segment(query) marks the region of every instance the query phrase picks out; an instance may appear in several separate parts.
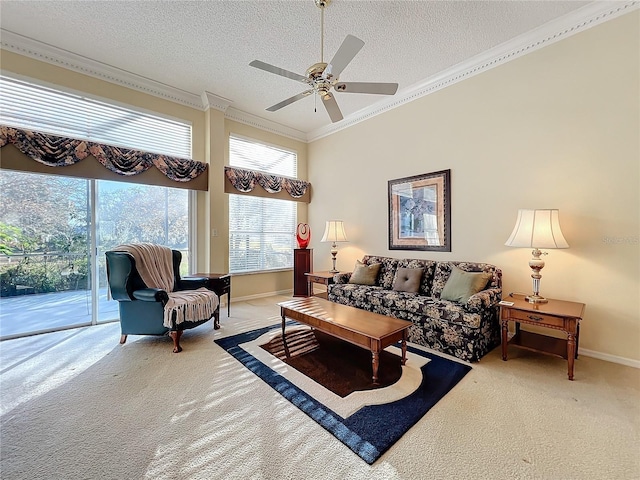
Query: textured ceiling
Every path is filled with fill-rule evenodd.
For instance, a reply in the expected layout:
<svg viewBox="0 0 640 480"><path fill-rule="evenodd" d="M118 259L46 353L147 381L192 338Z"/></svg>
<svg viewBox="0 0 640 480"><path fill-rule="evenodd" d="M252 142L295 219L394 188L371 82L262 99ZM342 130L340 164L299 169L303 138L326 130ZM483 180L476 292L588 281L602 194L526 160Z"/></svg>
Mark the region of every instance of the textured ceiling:
<svg viewBox="0 0 640 480"><path fill-rule="evenodd" d="M255 59L301 74L312 64L320 61L320 11L312 0L274 1L241 0L177 1L71 1L3 0L0 4L0 25L2 29L197 95L206 91L230 100L232 108L264 118L306 133L332 123L319 102L315 113L316 96L310 96L273 113L265 111L267 107L305 90L304 84L250 67L249 63ZM395 82L399 84L398 94L438 73L589 3L577 1L372 1L335 0L325 11L324 61L329 61L348 33L363 40L365 45L339 77L341 81ZM345 118L386 98L378 95L336 93L336 98Z"/></svg>

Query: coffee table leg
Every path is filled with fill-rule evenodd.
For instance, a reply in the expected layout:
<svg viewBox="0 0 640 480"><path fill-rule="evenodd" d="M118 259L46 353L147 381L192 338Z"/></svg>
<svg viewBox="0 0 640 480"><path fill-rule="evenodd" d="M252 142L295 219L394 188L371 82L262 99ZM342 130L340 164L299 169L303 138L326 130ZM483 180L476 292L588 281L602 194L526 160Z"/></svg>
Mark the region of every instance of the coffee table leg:
<svg viewBox="0 0 640 480"><path fill-rule="evenodd" d="M375 351L372 351L372 358L373 380L373 385L378 384L378 378L379 356L379 352Z"/></svg>
<svg viewBox="0 0 640 480"><path fill-rule="evenodd" d="M406 363L407 349L407 330L403 330L403 337L401 343L402 357L401 361L401 365L405 365Z"/></svg>
<svg viewBox="0 0 640 480"><path fill-rule="evenodd" d="M286 346L285 327L285 316L284 311L281 310L281 320L282 336L283 342Z"/></svg>

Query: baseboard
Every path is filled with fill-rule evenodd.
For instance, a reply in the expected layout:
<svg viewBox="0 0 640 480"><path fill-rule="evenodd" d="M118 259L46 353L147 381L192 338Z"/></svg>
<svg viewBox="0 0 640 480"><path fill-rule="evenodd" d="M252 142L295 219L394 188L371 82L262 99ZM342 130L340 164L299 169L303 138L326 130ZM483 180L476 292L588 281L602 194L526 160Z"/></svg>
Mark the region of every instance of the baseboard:
<svg viewBox="0 0 640 480"><path fill-rule="evenodd" d="M602 360L635 368L640 368L640 360L636 360L623 357L586 349L579 347L579 355L583 355L585 356Z"/></svg>
<svg viewBox="0 0 640 480"><path fill-rule="evenodd" d="M231 299L231 303L239 302L268 297L279 295L292 296L293 292L292 288L287 290L284 290L273 292L264 293L246 296L240 297L234 297Z"/></svg>

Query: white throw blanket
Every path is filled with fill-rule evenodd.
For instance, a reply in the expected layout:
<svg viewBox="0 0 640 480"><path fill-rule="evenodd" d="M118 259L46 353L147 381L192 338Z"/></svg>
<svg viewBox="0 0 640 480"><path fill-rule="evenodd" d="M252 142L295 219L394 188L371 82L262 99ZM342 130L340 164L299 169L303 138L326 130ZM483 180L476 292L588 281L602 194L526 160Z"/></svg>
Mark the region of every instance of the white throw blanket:
<svg viewBox="0 0 640 480"><path fill-rule="evenodd" d="M173 266L172 250L167 247L146 243L128 244L117 246L114 250L130 253L134 258L138 272L146 287L162 289L168 293L169 299L164 308L164 317L163 324L168 328L173 328L172 319L175 312L175 325L187 321L197 321L210 318L214 313L219 304L219 300L216 294L203 287L196 290L188 290L173 292L175 281Z"/></svg>

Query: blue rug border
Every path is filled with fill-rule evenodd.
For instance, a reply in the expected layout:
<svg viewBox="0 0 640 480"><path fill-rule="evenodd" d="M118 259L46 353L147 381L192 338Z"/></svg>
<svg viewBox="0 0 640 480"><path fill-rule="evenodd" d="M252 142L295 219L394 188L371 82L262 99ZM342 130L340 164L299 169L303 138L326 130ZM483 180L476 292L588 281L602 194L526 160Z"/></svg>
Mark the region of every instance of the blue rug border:
<svg viewBox="0 0 640 480"><path fill-rule="evenodd" d="M342 417L241 348L239 345L251 341L276 328L281 328L281 324L276 324L214 340L220 346L275 390L328 431L360 457L368 464L372 464L416 423L471 370L471 366L441 357L408 345L408 351L429 359L428 363L421 368L423 379L421 384L415 392L401 399L387 404L365 406L347 418ZM300 325L296 322L289 321L287 325Z"/></svg>

